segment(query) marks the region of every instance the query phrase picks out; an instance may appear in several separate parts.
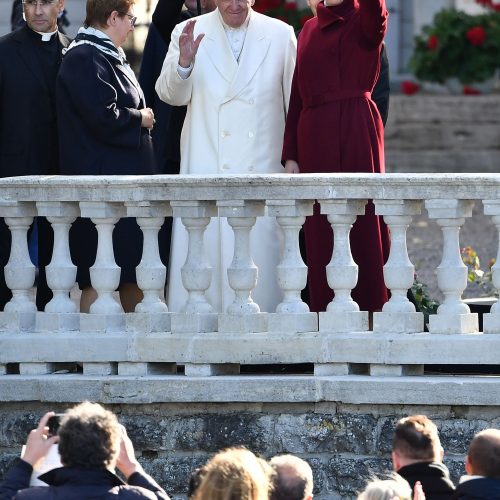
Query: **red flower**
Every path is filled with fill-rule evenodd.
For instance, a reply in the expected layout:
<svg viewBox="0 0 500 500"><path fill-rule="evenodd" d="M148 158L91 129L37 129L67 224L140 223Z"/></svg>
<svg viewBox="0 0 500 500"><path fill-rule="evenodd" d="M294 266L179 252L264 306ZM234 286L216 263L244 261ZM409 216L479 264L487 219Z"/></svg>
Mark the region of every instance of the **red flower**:
<svg viewBox="0 0 500 500"><path fill-rule="evenodd" d="M476 0L476 3L483 5L488 8L498 11L500 10L500 4L498 1L488 0Z"/></svg>
<svg viewBox="0 0 500 500"><path fill-rule="evenodd" d="M486 34L483 27L481 26L471 27L466 33L466 36L469 41L472 45L477 46L483 45L484 42L486 37Z"/></svg>
<svg viewBox="0 0 500 500"><path fill-rule="evenodd" d="M463 89L463 94L466 95L480 95L481 93L481 91L473 87L469 86L464 86Z"/></svg>
<svg viewBox="0 0 500 500"><path fill-rule="evenodd" d="M284 9L289 11L293 11L297 10L297 4L294 2L285 2L284 5Z"/></svg>
<svg viewBox="0 0 500 500"><path fill-rule="evenodd" d="M433 51L437 49L439 44L439 40L437 36L438 35L430 35L428 39L427 44L428 48Z"/></svg>
<svg viewBox="0 0 500 500"><path fill-rule="evenodd" d="M416 93L420 90L420 86L414 82L406 80L402 82L401 83L401 89L404 95L412 95Z"/></svg>

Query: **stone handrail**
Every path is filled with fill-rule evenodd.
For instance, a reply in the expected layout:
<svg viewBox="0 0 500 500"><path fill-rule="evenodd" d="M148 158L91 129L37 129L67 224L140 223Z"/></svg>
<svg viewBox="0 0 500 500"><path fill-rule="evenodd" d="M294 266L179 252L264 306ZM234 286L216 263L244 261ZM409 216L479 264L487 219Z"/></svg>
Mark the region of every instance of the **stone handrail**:
<svg viewBox="0 0 500 500"><path fill-rule="evenodd" d="M389 174L383 175L355 174L305 175L188 176L36 177L7 178L0 181L0 217L4 217L13 235L11 257L4 273L14 296L0 315L0 374L38 377L77 365L86 377L98 377L95 400L114 400L120 397L117 385L105 397L102 392L109 378L148 376L153 385L164 377L175 377L179 366L183 367L182 379L233 374L241 384L240 366L251 365L310 363L316 379L344 376L388 376L423 375L425 364L496 364L500 337L480 333L500 333L500 308L497 302L483 320L483 332L479 332L477 314L471 313L461 296L467 285L467 269L461 260L458 235L475 202L480 201L500 231L500 175L488 174ZM248 237L256 217L275 217L284 234L284 253L277 271L284 298L275 313L262 313L255 307L214 313L204 296L207 285L198 277L211 271L199 266L203 259L202 235L210 218L219 213ZM392 296L380 312L375 313L371 330L367 311L360 311L349 295L357 280L357 267L351 256L348 237L351 226L369 198L374 200L376 213L383 216L391 232L391 252L383 276ZM429 318L428 333L424 331L424 318L406 297L415 273L406 248L406 232L413 219L424 207L443 232L443 258L437 270L439 287L445 298L437 313ZM311 214L314 199L335 229L335 249L327 269L329 283L337 295L325 312L311 314L299 295L306 283L306 269L298 249L298 234L306 216ZM124 314L113 294L121 273L114 260L111 235L115 222L125 217L136 217L144 235L143 259L137 269L137 281L145 296L134 313ZM159 257L157 233L165 217L180 217L188 232L192 249L186 258L183 282L189 297L182 313L170 313L162 298L167 273ZM68 295L75 282L76 270L69 255L68 236L71 224L78 216L91 218L98 230L98 253L90 278L99 295L88 314L80 314ZM43 312L37 312L31 291L36 271L29 258L25 234L36 215L46 216L54 229L54 255L47 269L47 280L55 295ZM250 302L255 280L249 247L235 239L235 261L241 262L238 280L231 283L240 306ZM135 394L137 402L160 401L171 396L160 387L148 387L148 396ZM177 398L211 399L225 396L205 394L202 386L192 386L192 392L176 393ZM7 399L33 398L33 394L18 381ZM280 395L267 395L261 386L250 400L279 399ZM500 264L493 266L493 284L500 288ZM318 388L311 386L305 398L318 398ZM362 400L370 401L374 394L363 390ZM237 393L229 391L226 396L239 401ZM4 383L12 377L0 377L0 389ZM482 393L470 389L478 399Z"/></svg>

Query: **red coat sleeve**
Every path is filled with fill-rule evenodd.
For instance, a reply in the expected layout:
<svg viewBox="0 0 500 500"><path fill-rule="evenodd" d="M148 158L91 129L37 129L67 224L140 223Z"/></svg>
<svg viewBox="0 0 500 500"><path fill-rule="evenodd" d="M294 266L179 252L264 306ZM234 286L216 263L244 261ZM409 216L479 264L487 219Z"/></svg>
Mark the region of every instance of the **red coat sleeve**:
<svg viewBox="0 0 500 500"><path fill-rule="evenodd" d="M380 45L384 38L387 27L387 22L388 14L385 3L385 0L359 0L361 27L361 32L366 40L371 46L376 47Z"/></svg>

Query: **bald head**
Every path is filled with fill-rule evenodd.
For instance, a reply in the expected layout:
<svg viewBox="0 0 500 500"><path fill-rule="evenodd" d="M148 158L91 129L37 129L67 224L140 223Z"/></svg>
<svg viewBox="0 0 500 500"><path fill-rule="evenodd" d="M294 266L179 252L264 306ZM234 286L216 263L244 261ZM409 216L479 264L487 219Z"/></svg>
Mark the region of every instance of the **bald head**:
<svg viewBox="0 0 500 500"><path fill-rule="evenodd" d="M487 429L476 434L470 444L469 453L467 459L467 472L472 475L477 475L496 479L500 479L500 430L496 429Z"/></svg>
<svg viewBox="0 0 500 500"><path fill-rule="evenodd" d="M293 455L282 455L274 457L270 460L270 464L276 473L274 480L274 489L270 499L273 500L308 500L312 499L313 485L313 477L311 468L307 462Z"/></svg>

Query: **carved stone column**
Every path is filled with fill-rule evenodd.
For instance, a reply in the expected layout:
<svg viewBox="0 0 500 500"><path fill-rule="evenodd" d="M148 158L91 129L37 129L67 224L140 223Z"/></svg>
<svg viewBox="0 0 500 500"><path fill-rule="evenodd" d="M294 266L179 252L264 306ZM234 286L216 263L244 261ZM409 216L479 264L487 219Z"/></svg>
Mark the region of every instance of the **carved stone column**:
<svg viewBox="0 0 500 500"><path fill-rule="evenodd" d="M319 312L319 331L343 332L362 331L368 330L368 311L359 311L359 305L351 298L351 291L356 286L358 278L358 266L354 261L352 257L349 238L350 230L358 215L364 214L366 200L349 200L336 199L332 200L318 200L321 205L321 213L327 215L333 230L334 244L332 258L326 269L328 284L334 290L335 296L327 307L327 312Z"/></svg>
<svg viewBox="0 0 500 500"><path fill-rule="evenodd" d="M214 201L202 201L193 200L189 201L172 201L173 215L180 218L188 233L188 244L186 260L181 269L181 277L184 287L188 293L188 298L182 309L181 313L173 313L172 318L172 332L203 332L216 331L218 315L214 311L212 306L206 298L206 292L210 286L212 278L212 269L205 255L204 235L211 218L217 215L217 210Z"/></svg>
<svg viewBox="0 0 500 500"><path fill-rule="evenodd" d="M278 283L284 294L282 302L277 306L276 313L269 315L269 331L282 331L291 333L298 332L317 331L318 327L317 313L311 313L307 304L302 301L301 294L307 283L307 267L304 263L299 249L299 233L305 221L305 216L313 214L313 200L273 200L267 202L269 216L275 216L284 234L284 245L282 257L277 269Z"/></svg>
<svg viewBox="0 0 500 500"><path fill-rule="evenodd" d="M35 280L36 270L30 259L28 248L27 233L36 213L34 202L5 202L0 207L0 216L5 217L5 222L11 231L12 241L10 255L8 262L4 269L6 285L11 289L13 297L4 307L4 312L23 315L30 314L23 319L17 318L23 322L28 321L29 325L25 323L25 326L34 326L34 314L37 310L33 295L31 291Z"/></svg>
<svg viewBox="0 0 500 500"><path fill-rule="evenodd" d="M489 313L483 315L483 333L500 333L500 303L498 300L492 306ZM495 224L500 238L500 200L483 200L484 211L486 215L493 215L492 219ZM492 277L493 285L496 287L497 291L500 290L500 239L495 263L492 267Z"/></svg>
<svg viewBox="0 0 500 500"><path fill-rule="evenodd" d="M391 245L389 257L384 267L384 282L391 292L391 299L383 305L382 312L374 312L374 332L406 333L423 332L424 328L424 318L422 313L417 313L414 305L407 299L407 294L413 283L415 269L408 256L406 234L413 215L419 214L421 209L421 202L410 200L374 200L377 215L383 215L384 219L390 230Z"/></svg>
<svg viewBox="0 0 500 500"><path fill-rule="evenodd" d="M169 331L171 327L170 316L164 297L164 291L166 279L166 268L160 257L158 234L167 216L171 215L172 211L168 202L156 202L145 201L141 202L125 202L128 217L135 217L143 235L143 249L141 261L136 268L137 283L144 295L143 299L135 308L135 314L127 314L127 328L146 332Z"/></svg>
<svg viewBox="0 0 500 500"><path fill-rule="evenodd" d="M258 275L258 270L253 261L250 250L250 233L256 221L256 216L263 216L265 205L263 201L233 200L217 202L220 217L226 217L234 233L234 252L233 259L227 271L229 284L235 293L235 300L228 306L226 314L219 314L219 332L261 332L267 330L267 314L261 313L258 305L253 301L251 294L257 283Z"/></svg>
<svg viewBox="0 0 500 500"><path fill-rule="evenodd" d="M77 269L71 259L69 244L69 232L72 224L80 214L78 202L55 202L37 202L38 214L46 217L51 224L54 234L54 245L51 262L46 268L47 283L53 293L53 297L45 308L45 313L37 313L37 330L46 331L69 330L78 330L80 326L76 305L70 298L69 294L75 283Z"/></svg>
<svg viewBox="0 0 500 500"><path fill-rule="evenodd" d="M467 268L464 264L460 254L459 235L460 227L465 223L465 217L471 217L474 202L470 200L436 199L426 200L425 205L431 219L436 219L443 232L443 251L442 260L437 270L438 285L444 296L444 302L439 306L437 315L432 315L429 320L429 332L434 333L470 333L478 331L478 319L477 314L471 314L469 308L462 300L462 294L467 285Z"/></svg>
<svg viewBox="0 0 500 500"><path fill-rule="evenodd" d="M80 202L81 217L89 217L96 226L98 237L98 243L95 263L90 269L90 275L92 286L96 291L98 296L94 303L90 306L89 314L82 315L81 322L82 330L105 331L124 328L125 322L125 316L121 305L113 295L119 284L121 271L115 262L112 237L114 228L119 219L126 216L126 210L123 203L111 202Z"/></svg>

